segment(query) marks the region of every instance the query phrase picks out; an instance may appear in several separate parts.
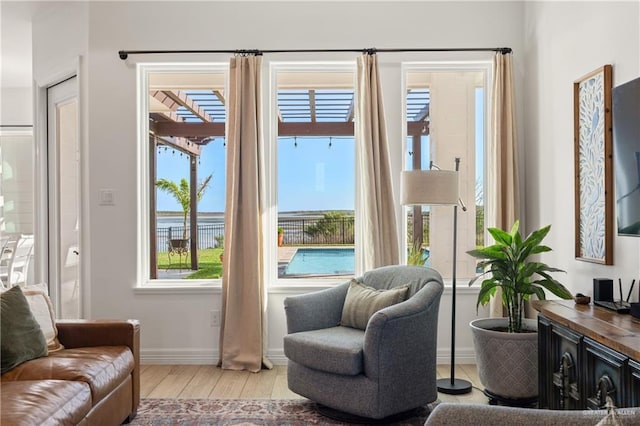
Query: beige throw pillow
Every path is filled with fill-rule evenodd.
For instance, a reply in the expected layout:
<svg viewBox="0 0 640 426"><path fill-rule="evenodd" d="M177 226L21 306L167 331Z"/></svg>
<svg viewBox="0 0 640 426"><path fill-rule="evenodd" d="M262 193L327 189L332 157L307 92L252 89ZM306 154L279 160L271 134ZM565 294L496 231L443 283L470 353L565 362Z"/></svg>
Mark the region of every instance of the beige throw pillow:
<svg viewBox="0 0 640 426"><path fill-rule="evenodd" d="M352 278L346 297L342 312L341 325L364 330L371 316L378 311L389 306L396 304L405 300L410 285L402 286L387 290L379 290L365 285Z"/></svg>
<svg viewBox="0 0 640 426"><path fill-rule="evenodd" d="M47 294L39 290L32 290L27 287L23 291L32 313L39 324L47 342L48 352L54 352L65 348L63 346L59 341L57 336L58 332L55 323L55 317L52 304Z"/></svg>

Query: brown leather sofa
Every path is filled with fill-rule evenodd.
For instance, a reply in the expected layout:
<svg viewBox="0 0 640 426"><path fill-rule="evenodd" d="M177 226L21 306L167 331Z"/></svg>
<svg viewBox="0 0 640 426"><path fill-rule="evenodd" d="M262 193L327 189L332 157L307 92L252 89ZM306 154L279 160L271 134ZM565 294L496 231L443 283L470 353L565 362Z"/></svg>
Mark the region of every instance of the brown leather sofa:
<svg viewBox="0 0 640 426"><path fill-rule="evenodd" d="M47 356L24 362L1 376L0 392L1 396L0 425L116 425L129 422L135 416L139 402L139 321L96 321L86 320L68 321L57 321L58 337L65 349L51 353Z"/></svg>

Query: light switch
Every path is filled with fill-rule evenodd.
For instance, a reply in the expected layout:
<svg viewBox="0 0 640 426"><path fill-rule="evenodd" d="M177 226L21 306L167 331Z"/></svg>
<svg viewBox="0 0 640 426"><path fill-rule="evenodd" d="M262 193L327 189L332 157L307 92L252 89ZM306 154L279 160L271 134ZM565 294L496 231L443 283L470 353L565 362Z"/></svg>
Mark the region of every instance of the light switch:
<svg viewBox="0 0 640 426"><path fill-rule="evenodd" d="M115 205L115 191L112 189L100 189L100 205L110 206Z"/></svg>

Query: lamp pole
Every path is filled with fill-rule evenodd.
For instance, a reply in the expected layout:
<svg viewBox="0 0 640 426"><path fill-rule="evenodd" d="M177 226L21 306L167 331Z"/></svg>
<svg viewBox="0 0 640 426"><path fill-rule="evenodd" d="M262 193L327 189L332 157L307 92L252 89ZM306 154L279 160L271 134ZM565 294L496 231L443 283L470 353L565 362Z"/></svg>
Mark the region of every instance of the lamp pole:
<svg viewBox="0 0 640 426"><path fill-rule="evenodd" d="M451 328L451 352L450 379L437 379L437 390L442 393L458 395L471 392L472 386L470 382L462 379L455 379L455 339L456 317L456 280L457 258L457 212L458 206L457 202L454 206L453 231L453 260L452 283L452 305ZM459 170L460 157L455 157L455 170L457 174ZM466 209L463 204L464 211Z"/></svg>

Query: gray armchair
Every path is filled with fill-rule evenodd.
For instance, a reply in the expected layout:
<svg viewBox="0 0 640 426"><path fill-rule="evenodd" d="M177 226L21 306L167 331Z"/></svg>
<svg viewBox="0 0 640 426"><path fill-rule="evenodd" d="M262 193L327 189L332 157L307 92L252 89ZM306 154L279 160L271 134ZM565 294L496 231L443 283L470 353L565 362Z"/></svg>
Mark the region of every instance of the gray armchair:
<svg viewBox="0 0 640 426"><path fill-rule="evenodd" d="M436 374L436 356L438 311L443 284L440 274L433 269L415 266L387 266L367 272L358 280L375 289L389 289L410 283L407 300L376 312L370 319L365 330L340 326L342 310L349 283L345 283L330 289L286 298L284 303L287 320L288 333L284 339L284 352L288 359L288 386L292 391L330 408L358 416L380 419L425 405L437 399Z"/></svg>

